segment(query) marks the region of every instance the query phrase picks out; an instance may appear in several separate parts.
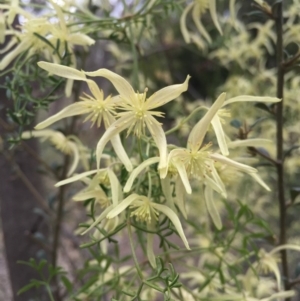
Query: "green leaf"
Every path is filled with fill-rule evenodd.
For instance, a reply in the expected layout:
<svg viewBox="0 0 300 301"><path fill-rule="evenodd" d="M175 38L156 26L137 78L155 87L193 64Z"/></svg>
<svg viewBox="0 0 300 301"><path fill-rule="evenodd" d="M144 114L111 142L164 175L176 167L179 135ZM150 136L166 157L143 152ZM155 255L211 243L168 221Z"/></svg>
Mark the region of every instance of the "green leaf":
<svg viewBox="0 0 300 301"><path fill-rule="evenodd" d="M63 283L69 294L71 292L73 288L72 284L68 278L64 276L63 277L62 275L61 280Z"/></svg>
<svg viewBox="0 0 300 301"><path fill-rule="evenodd" d="M17 295L19 295L29 290L34 287L35 287L39 286L34 282L32 282L28 284L22 288L17 292Z"/></svg>

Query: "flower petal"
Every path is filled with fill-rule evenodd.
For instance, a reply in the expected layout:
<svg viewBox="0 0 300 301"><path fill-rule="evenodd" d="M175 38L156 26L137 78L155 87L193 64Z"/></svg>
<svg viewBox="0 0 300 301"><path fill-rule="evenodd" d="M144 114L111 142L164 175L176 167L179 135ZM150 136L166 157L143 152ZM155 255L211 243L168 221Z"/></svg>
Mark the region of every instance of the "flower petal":
<svg viewBox="0 0 300 301"><path fill-rule="evenodd" d="M213 104L206 114L204 116L193 128L188 138L188 148L192 150L193 151L198 151L202 144L204 138L207 132L209 126L213 118L219 109L220 109L224 102L226 97L226 93L222 93Z"/></svg>
<svg viewBox="0 0 300 301"><path fill-rule="evenodd" d="M86 79L84 72L70 67L61 65L54 63L50 63L42 61L37 63L39 67L47 71L51 74L53 74L62 77L75 80L79 80L88 81L88 79Z"/></svg>
<svg viewBox="0 0 300 301"><path fill-rule="evenodd" d="M71 183L77 181L81 179L89 176L98 172L100 172L105 170L107 169L104 169L100 170L93 170L78 174L70 178L60 181L53 186L57 187Z"/></svg>
<svg viewBox="0 0 300 301"><path fill-rule="evenodd" d="M118 215L123 211L134 201L140 196L136 194L131 194L110 211L107 215L108 220L109 219L113 218Z"/></svg>
<svg viewBox="0 0 300 301"><path fill-rule="evenodd" d="M174 200L172 194L171 188L170 177L168 176L164 177L166 178L161 179L161 187L164 195L166 199L166 205L170 208L175 212L176 212L176 209L174 204ZM178 177L179 179L181 178L179 177Z"/></svg>
<svg viewBox="0 0 300 301"><path fill-rule="evenodd" d="M183 184L185 188L187 193L190 194L192 193L192 191L188 177L184 164L182 163L178 160L174 160L173 163L177 170L179 174Z"/></svg>
<svg viewBox="0 0 300 301"><path fill-rule="evenodd" d="M223 107L229 104L236 102L263 102L272 103L276 103L281 101L281 99L274 97L253 96L250 95L243 95L239 96L232 98L229 99L224 102Z"/></svg>
<svg viewBox="0 0 300 301"><path fill-rule="evenodd" d="M225 134L219 117L217 116L219 115L215 115L212 120L211 123L212 125L217 138L218 144L220 148L221 152L224 156L228 156L229 154L228 148L227 146Z"/></svg>
<svg viewBox="0 0 300 301"><path fill-rule="evenodd" d="M205 186L204 191L205 201L208 213L209 213L217 229L220 230L222 227L222 222L219 213L216 208L214 201L213 195L213 191L211 187L209 186Z"/></svg>
<svg viewBox="0 0 300 301"><path fill-rule="evenodd" d="M175 202L180 211L183 215L184 218L187 219L187 215L185 203L186 201L186 192L184 188L183 181L182 183L181 177L177 177L175 184L175 191L176 193Z"/></svg>
<svg viewBox="0 0 300 301"><path fill-rule="evenodd" d="M133 102L135 103L136 96L134 91L130 84L122 77L115 73L107 69L103 68L93 72L85 72L86 75L93 77L97 76L101 76L107 78L114 86L120 95L124 98L129 99Z"/></svg>
<svg viewBox="0 0 300 301"><path fill-rule="evenodd" d="M165 214L171 221L175 227L185 246L189 251L190 249L190 248L187 240L183 231L183 229L180 221L178 217L175 213L174 211L173 211L169 208L167 206L155 203L153 203L153 207Z"/></svg>
<svg viewBox="0 0 300 301"><path fill-rule="evenodd" d="M68 42L69 42L74 45L89 46L95 44L95 40L84 34L78 33L72 33L74 34L70 34L68 38Z"/></svg>
<svg viewBox="0 0 300 301"><path fill-rule="evenodd" d="M113 137L121 132L125 129L130 126L129 122L132 118L131 114L127 114L122 117L114 122L109 128L107 128L105 132L99 141L96 148L96 158L97 168L99 168L100 164L100 160L104 149L106 145ZM123 163L127 165L127 160L126 162L120 161ZM119 159L123 159L123 157Z"/></svg>
<svg viewBox="0 0 300 301"><path fill-rule="evenodd" d="M269 146L274 144L272 140L266 139L256 138L252 138L254 139L237 140L228 142L227 144L229 148L244 147L262 147L268 145L270 145Z"/></svg>
<svg viewBox="0 0 300 301"><path fill-rule="evenodd" d="M223 35L223 33L220 25L218 19L216 8L216 0L209 0L209 8L211 16L212 19L214 24L221 35Z"/></svg>
<svg viewBox="0 0 300 301"><path fill-rule="evenodd" d="M271 190L267 185L261 178L257 173L249 173L250 176L263 187L268 191L272 191Z"/></svg>
<svg viewBox="0 0 300 301"><path fill-rule="evenodd" d="M160 90L156 92L146 100L146 104L147 110L150 110L156 108L165 104L178 97L179 96L188 89L188 84L190 78L191 78L188 74L185 81L181 84L171 85Z"/></svg>
<svg viewBox="0 0 300 301"><path fill-rule="evenodd" d="M70 141L68 141L68 143L72 150L73 154L73 161L71 165L70 169L67 174L67 178L68 177L72 174L73 174L75 170L78 165L79 161L79 153L78 148L75 143L74 143Z"/></svg>
<svg viewBox="0 0 300 301"><path fill-rule="evenodd" d="M194 5L194 3L192 2L184 9L180 18L180 26L181 32L186 43L190 43L191 42L189 32L186 25L186 21L187 15Z"/></svg>
<svg viewBox="0 0 300 301"><path fill-rule="evenodd" d="M211 37L210 36L204 27L201 21L201 4L199 5L196 4L192 12L192 17L195 24L198 30L201 34L207 41L208 43L212 43ZM210 0L211 3L212 0Z"/></svg>
<svg viewBox="0 0 300 301"><path fill-rule="evenodd" d="M160 159L159 157L155 157L147 159L143 162L137 167L132 171L124 187L124 192L129 192L132 186L134 181L139 174L145 169L149 166L153 164L158 163Z"/></svg>
<svg viewBox="0 0 300 301"><path fill-rule="evenodd" d="M153 268L156 268L156 262L153 247L154 234L152 233L147 233L147 256L150 263ZM155 222L157 222L153 219L151 219L151 223L147 223L147 229L150 231L154 232L155 230Z"/></svg>
<svg viewBox="0 0 300 301"><path fill-rule="evenodd" d="M102 221L105 217L106 219L106 215L112 210L113 206L110 206L106 208L96 219L85 231L80 234L83 235L89 231Z"/></svg>
<svg viewBox="0 0 300 301"><path fill-rule="evenodd" d="M91 110L86 107L82 105L83 104L79 102L70 105L66 107L62 110L56 114L50 117L36 125L35 128L36 130L40 130L45 128L58 121L64 118L88 113Z"/></svg>
<svg viewBox="0 0 300 301"><path fill-rule="evenodd" d="M214 154L210 154L210 157L215 160L222 163L229 165L238 169L246 173L254 173L258 170L250 166L243 164L240 163L226 157L216 153Z"/></svg>
<svg viewBox="0 0 300 301"><path fill-rule="evenodd" d="M145 120L147 127L149 130L155 142L155 143L159 150L160 160L159 164L158 169L164 169L167 165L167 156L168 158L167 151L167 142L166 138L165 133L161 125L162 124L159 124L155 118L150 115Z"/></svg>
<svg viewBox="0 0 300 301"><path fill-rule="evenodd" d="M108 168L107 171L110 182L111 188L112 198L113 206L116 206L119 202L120 199L122 199L122 193L119 181L115 174L111 168Z"/></svg>

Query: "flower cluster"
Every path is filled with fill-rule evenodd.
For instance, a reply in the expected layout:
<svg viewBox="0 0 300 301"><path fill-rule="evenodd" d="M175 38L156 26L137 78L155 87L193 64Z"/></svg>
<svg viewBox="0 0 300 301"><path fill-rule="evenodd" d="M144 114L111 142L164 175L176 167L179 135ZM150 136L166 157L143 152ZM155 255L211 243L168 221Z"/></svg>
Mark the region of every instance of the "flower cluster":
<svg viewBox="0 0 300 301"><path fill-rule="evenodd" d="M188 219L185 207L186 194L192 194L194 179L198 181L197 187L204 186L204 196L207 209L213 221L217 228L222 228L222 222L214 201L214 191L227 198L226 187L219 174L220 166L228 166L238 171L250 175L268 190L266 184L258 177L256 169L228 157L230 148L250 144L255 144L255 141L242 141L228 142L222 126L224 116L228 116L228 112L222 108L234 102L254 101L259 102L279 102L278 98L243 95L226 100L226 94L222 93L210 108L203 107L206 113L196 124L191 131L187 140L186 148L168 145L167 138L161 123L156 118L163 118L163 113L155 109L175 99L188 89L189 75L183 83L166 87L147 97L148 89L144 88L144 93L136 92L126 80L117 74L107 69L102 69L92 72L79 71L73 68L46 62L39 62L39 66L51 74L66 78L70 80L78 80L86 82L92 95L84 94L79 102L70 105L37 125L32 136L39 137L52 132L44 129L59 120L68 117L78 115L87 115L84 121L90 120L93 125L100 126L103 119L105 130L96 147L96 157L97 169L79 174L56 184L58 186L79 180L83 180L87 187L73 198L77 200L84 200L92 198L99 202L103 210L100 214L83 233L87 232L103 221L113 219L115 227L125 218L124 212L129 207L130 216L135 218L138 222L146 223L149 232L147 236L148 240L147 255L152 266L156 265L153 249L153 235L160 213L168 217L187 248L189 248L178 214L178 210ZM148 149L148 158L143 160L141 155L140 159L130 157L123 146L119 134L126 130L128 136L135 136L139 144L146 143ZM109 96L104 99L103 92L90 77L100 76L109 80L118 92L117 96ZM113 163L104 169L100 169L100 162L107 142L111 142L115 152L120 161ZM146 168L148 177L148 191L141 193L139 183L135 184L135 180ZM205 143L204 139L211 124L213 128L220 149L213 150L212 142ZM130 174L123 188L120 185L117 174L121 163ZM109 180L107 184L112 194L108 196L99 184L105 169ZM155 197L152 190L152 181L161 186L164 195L163 199ZM159 182L154 179L149 168L154 164L158 164ZM174 196L171 190L171 186L174 181L176 187ZM61 142L58 148L62 149L62 139L50 139ZM96 173L92 181L88 177ZM51 136L56 137L57 133ZM154 156L149 156L152 152Z"/></svg>

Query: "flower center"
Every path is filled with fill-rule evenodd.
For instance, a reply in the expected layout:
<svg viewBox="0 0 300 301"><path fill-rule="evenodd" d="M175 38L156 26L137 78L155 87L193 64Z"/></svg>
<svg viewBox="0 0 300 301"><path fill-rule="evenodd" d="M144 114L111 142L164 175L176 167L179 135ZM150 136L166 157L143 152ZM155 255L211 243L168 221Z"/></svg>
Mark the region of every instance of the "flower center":
<svg viewBox="0 0 300 301"><path fill-rule="evenodd" d="M138 222L139 221L146 222L150 223L152 218L153 218L156 220L158 220L159 213L158 212L152 205L150 200L147 199L147 200L140 201L137 203L131 205L130 208L137 208L131 212L130 216L135 216ZM139 203L142 202L141 204Z"/></svg>

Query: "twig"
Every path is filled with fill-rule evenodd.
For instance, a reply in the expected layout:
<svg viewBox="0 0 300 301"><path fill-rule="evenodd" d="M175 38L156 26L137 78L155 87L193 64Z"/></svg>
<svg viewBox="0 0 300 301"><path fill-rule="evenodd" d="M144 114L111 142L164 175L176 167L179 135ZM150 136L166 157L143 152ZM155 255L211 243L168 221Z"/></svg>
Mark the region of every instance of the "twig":
<svg viewBox="0 0 300 301"><path fill-rule="evenodd" d="M284 53L283 36L283 3L279 1L274 8L274 12L273 13L276 26L276 34L277 38L276 47L277 71L277 97L283 100L276 105L276 117L277 139L277 176L278 198L279 206L280 222L279 245L283 245L286 244L286 228L287 210L285 201L284 190L284 179L283 156L283 109L284 87L284 73L283 62L284 58L283 53ZM289 275L288 268L287 253L285 249L281 251L282 271L285 289L285 290L289 290Z"/></svg>

